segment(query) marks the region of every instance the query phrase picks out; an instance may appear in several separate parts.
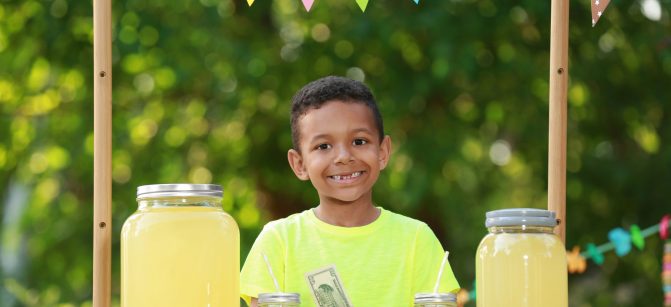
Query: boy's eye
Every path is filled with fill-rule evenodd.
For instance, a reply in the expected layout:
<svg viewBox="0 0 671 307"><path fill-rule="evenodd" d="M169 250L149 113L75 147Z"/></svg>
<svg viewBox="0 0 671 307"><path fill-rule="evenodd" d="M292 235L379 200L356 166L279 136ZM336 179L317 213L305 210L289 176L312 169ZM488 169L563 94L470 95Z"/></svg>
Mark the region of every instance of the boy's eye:
<svg viewBox="0 0 671 307"><path fill-rule="evenodd" d="M356 139L353 141L353 145L357 145L357 146L366 144L367 142L367 140L363 139Z"/></svg>
<svg viewBox="0 0 671 307"><path fill-rule="evenodd" d="M316 146L316 149L323 150L329 149L332 146L328 144L320 144Z"/></svg>

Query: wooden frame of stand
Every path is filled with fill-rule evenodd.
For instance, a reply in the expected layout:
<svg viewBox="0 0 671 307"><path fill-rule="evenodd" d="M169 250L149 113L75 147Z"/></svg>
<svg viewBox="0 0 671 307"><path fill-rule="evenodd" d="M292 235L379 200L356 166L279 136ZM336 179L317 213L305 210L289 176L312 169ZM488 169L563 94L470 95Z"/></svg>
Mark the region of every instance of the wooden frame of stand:
<svg viewBox="0 0 671 307"><path fill-rule="evenodd" d="M112 228L111 222L112 212L111 208L112 190L111 169L112 147L112 30L112 0L93 0L94 52L94 171L93 262L93 307L110 307L111 297L111 256ZM565 206L566 194L566 144L567 110L568 60L568 44L569 0L551 0L551 9L549 107L548 185L548 210L555 211L561 224L554 231L565 243L566 210Z"/></svg>

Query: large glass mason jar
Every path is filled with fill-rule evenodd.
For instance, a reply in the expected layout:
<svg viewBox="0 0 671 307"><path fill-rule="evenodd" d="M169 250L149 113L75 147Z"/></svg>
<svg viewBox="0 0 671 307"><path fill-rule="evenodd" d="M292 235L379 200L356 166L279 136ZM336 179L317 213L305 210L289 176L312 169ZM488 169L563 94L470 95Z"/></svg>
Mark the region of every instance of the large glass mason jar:
<svg viewBox="0 0 671 307"><path fill-rule="evenodd" d="M561 240L552 231L558 223L554 212L536 209L518 208L487 212L485 224L489 232L481 241L476 254L476 303L478 307L568 307L567 276L567 261L565 247Z"/></svg>
<svg viewBox="0 0 671 307"><path fill-rule="evenodd" d="M218 306L227 307L239 305L239 232L236 222L222 210L221 201L223 193L221 186L205 184L157 184L137 187L138 210L127 219L122 228L121 241L121 306L126 307L169 306Z"/></svg>

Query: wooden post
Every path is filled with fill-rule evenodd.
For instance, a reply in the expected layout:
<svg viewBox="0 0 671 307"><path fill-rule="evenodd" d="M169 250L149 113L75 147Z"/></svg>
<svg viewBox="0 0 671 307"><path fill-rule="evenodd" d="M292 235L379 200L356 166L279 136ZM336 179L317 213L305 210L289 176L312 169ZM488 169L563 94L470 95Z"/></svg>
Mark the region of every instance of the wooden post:
<svg viewBox="0 0 671 307"><path fill-rule="evenodd" d="M561 224L556 228L555 232L565 244L566 207L566 151L567 117L567 92L569 71L568 66L569 0L551 0L550 56L549 107L549 135L548 158L548 210L555 211Z"/></svg>
<svg viewBox="0 0 671 307"><path fill-rule="evenodd" d="M93 307L106 307L110 305L111 297L111 210L111 145L112 75L111 0L93 0L94 54L94 182L93 251Z"/></svg>

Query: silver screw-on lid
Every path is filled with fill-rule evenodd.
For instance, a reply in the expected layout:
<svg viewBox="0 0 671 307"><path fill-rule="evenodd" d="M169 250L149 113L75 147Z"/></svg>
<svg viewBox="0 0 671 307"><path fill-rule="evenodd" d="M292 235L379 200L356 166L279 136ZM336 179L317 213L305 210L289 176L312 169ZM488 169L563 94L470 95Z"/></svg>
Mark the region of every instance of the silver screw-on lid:
<svg viewBox="0 0 671 307"><path fill-rule="evenodd" d="M145 185L137 187L137 199L142 199L140 198L187 196L202 196L223 197L223 190L222 186L213 184L153 184L151 185Z"/></svg>
<svg viewBox="0 0 671 307"><path fill-rule="evenodd" d="M452 302L456 302L457 299L456 294L452 293L416 293L414 301L416 304L421 303L437 303Z"/></svg>
<svg viewBox="0 0 671 307"><path fill-rule="evenodd" d="M488 229L490 227L513 226L539 226L552 227L557 226L558 222L557 221L555 212L546 210L527 208L515 208L511 209L505 209L486 212L486 218L485 225Z"/></svg>
<svg viewBox="0 0 671 307"><path fill-rule="evenodd" d="M258 304L265 303L300 303L300 295L297 293L287 293L277 292L275 293L260 293L258 299Z"/></svg>

